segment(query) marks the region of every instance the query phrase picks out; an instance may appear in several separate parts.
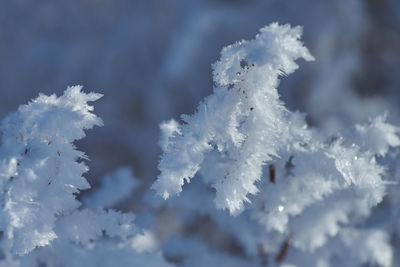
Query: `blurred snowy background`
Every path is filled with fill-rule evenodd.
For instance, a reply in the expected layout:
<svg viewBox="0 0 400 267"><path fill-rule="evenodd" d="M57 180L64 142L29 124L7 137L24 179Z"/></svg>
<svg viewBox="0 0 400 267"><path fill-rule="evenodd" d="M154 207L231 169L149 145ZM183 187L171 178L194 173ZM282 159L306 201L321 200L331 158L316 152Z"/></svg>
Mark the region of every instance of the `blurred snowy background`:
<svg viewBox="0 0 400 267"><path fill-rule="evenodd" d="M86 92L93 91L106 95L95 104L95 113L104 120L105 126L89 132L87 138L77 144L79 149L86 152L91 160L88 164L91 170L87 177L94 187L101 183L101 177L121 166L132 166L143 190L136 190L131 199L120 204L119 208L141 212L147 208L140 200L157 176L159 123L172 117L177 118L181 114L192 114L199 102L213 91L211 64L218 59L221 48L240 39L252 39L261 27L276 21L282 24L300 25L304 27L303 40L317 61L301 65L299 71L283 80L279 89L283 99L291 110L299 110L308 114L307 120L311 125L332 132L364 121L373 116L389 111L389 122L399 125L400 79L400 2L396 0L337 0L327 1L313 0L305 1L261 0L118 0L84 0L74 1L52 0L37 1L29 0L0 1L0 118L40 93L60 95L68 85L83 85ZM217 236L213 242L230 243L229 236ZM203 227L212 227L212 223L206 220ZM160 215L166 222L170 213ZM197 234L202 235L202 229L197 229Z"/></svg>

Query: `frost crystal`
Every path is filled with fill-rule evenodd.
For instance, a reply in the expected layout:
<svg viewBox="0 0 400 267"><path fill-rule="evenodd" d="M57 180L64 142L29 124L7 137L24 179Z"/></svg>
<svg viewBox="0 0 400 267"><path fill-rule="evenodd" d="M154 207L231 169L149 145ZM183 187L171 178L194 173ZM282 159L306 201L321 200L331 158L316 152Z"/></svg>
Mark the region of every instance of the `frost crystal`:
<svg viewBox="0 0 400 267"><path fill-rule="evenodd" d="M85 158L85 154L75 149L73 142L85 136L84 130L89 129L96 125L102 125L102 120L92 113L93 107L89 106L86 102L98 100L102 95L93 93L87 94L81 92L81 86L68 87L62 97L41 95L27 105L21 106L17 112L11 114L2 122L1 129L3 136L0 151L0 169L2 197L1 228L6 234L8 239L13 240L13 251L23 255L38 246L44 246L57 237L54 231L54 226L58 216L70 213L79 207L79 203L75 198L75 194L81 190L91 188L82 174L88 170L84 162L77 162L81 158Z"/></svg>
<svg viewBox="0 0 400 267"><path fill-rule="evenodd" d="M120 266L134 265L142 266L148 263L153 266L169 266L166 262L157 255L157 243L155 239L151 240L152 233L146 230L143 236L133 222L135 216L130 213L123 213L112 210L104 210L100 206L111 206L127 196L136 185L130 168L121 168L112 175L105 177L104 187L91 197L92 203L91 209L78 209L81 204L75 199L80 190L91 188L83 175L88 169L82 160L88 158L81 152L76 150L73 142L85 136L84 130L89 129L96 125L101 126L102 120L92 113L93 108L86 103L99 99L102 95L93 93L87 94L81 92L82 86L74 86L67 89L61 97L41 95L27 105L21 106L18 111L9 115L3 122L1 128L3 136L0 152L0 170L2 197L1 196L0 229L6 236L0 240L0 247L3 258L0 265L13 266L107 266L115 265Z"/></svg>
<svg viewBox="0 0 400 267"><path fill-rule="evenodd" d="M254 183L261 178L262 169L285 143L283 139L287 138L288 127L286 123L289 114L280 100L276 89L279 83L279 77L293 72L298 66L294 60L301 58L313 60L312 56L299 40L301 33L301 27L291 28L287 25L272 24L261 30L254 40L240 42L222 49L221 59L213 65L215 87L214 94L205 99L199 106L197 112L191 116L181 116L185 123L179 126L174 120L162 125L162 148L164 152L159 165L161 173L153 187L164 198L180 193L185 180L189 182L204 164L207 174L203 176L217 191L216 202L217 208L228 209L233 215L243 210L243 202L249 202L248 194L256 194L258 190Z"/></svg>
<svg viewBox="0 0 400 267"><path fill-rule="evenodd" d="M251 215L263 228L264 239L256 237L262 243L267 243L263 248L266 254L276 254L278 262L285 259L285 263L300 266L315 266L324 263L327 267L330 260L342 258L336 247L351 246L346 233L350 231L355 239L366 240L367 244L359 254L352 256L350 267L368 263L388 266L392 260L390 251L370 253L374 248L371 240L375 239L384 247L390 247L386 234L376 229L368 230L355 228L358 222L370 216L373 208L382 201L386 191L385 168L378 159L387 155L389 150L400 145L399 128L386 122L386 115L378 117L365 124L331 135L320 129L312 129L307 126L304 114L288 111L280 100L277 89L280 77L291 73L297 68L296 59L313 60L312 56L299 40L302 31L299 27L291 28L287 25L272 24L260 30L255 40L239 42L223 49L220 60L214 64L214 93L204 100L192 116L182 115L183 124L171 120L161 125L161 145L163 152L159 165L160 174L153 187L164 198L180 193L185 182L189 182L199 171L205 182L215 188L216 194L215 205L220 209L228 209L234 216L244 210L244 202L252 202L248 209ZM291 246L294 253L286 257L286 252L278 251L275 243L284 243L283 247ZM243 240L240 231L232 230L232 234ZM374 233L374 238L368 238L368 233ZM296 253L303 253L301 258L296 258Z"/></svg>

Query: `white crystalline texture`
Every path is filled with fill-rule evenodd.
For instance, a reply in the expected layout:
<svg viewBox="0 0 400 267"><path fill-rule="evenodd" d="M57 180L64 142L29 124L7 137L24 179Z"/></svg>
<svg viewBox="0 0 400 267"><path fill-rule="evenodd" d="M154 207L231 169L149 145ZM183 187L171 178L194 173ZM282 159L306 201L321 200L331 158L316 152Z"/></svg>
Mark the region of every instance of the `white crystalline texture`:
<svg viewBox="0 0 400 267"><path fill-rule="evenodd" d="M114 206L130 196L137 183L130 168L124 166L104 178L101 188L84 198L83 209L75 197L80 191L90 187L83 175L88 169L80 159L86 159L84 153L76 150L72 142L85 137L85 130L102 123L87 102L99 99L102 95L81 93L81 86L69 87L61 97L42 95L6 118L1 125L2 138L0 150L0 230L4 235L0 242L1 266L112 266L169 266L158 249L164 249L165 259L183 266L238 266L266 264L274 266L356 266L367 265L392 266L396 259L395 250L391 248L390 231L398 220L393 214L386 222L374 221L373 208L381 202L386 193L389 182L398 180L397 155L400 129L386 122L387 114L333 135L321 129L308 128L304 114L287 110L278 93L279 78L297 69L296 59L314 60L300 41L301 28L272 24L263 28L254 40L240 42L222 49L220 60L214 64L214 93L205 99L192 116L182 115L183 124L173 119L160 124L161 134L159 144L163 152L159 165L160 174L153 187L164 199L180 193L185 185L199 172L205 184L195 184L183 193L181 204L171 201L166 209L159 206L153 209L160 220L156 228L140 232L134 224L134 215L100 208ZM168 243L168 225L174 225L173 219L164 216L163 211L179 211L179 227L185 234L188 220L195 228L204 221L193 221L200 214L216 226L212 233L222 233L243 247L243 255L237 258L211 244L211 250L205 245L208 241L187 236L175 243ZM214 192L208 189L209 184L215 189L215 206L236 215L242 211L246 202L253 202L242 216L229 219L228 214L217 212L208 196ZM138 215L143 224L154 220L153 215L146 212ZM397 202L392 196L384 205L397 207ZM365 219L372 214L370 221L364 224Z"/></svg>
<svg viewBox="0 0 400 267"><path fill-rule="evenodd" d="M92 113L93 109L87 102L99 99L102 95L93 93L87 94L83 93L80 86L69 87L61 97L41 95L27 105L20 107L18 111L8 116L4 121L1 128L3 136L0 152L0 184L3 194L1 195L0 228L5 234L0 243L1 252L4 257L0 262L0 266L35 266L39 265L54 266L143 266L147 264L151 266L170 266L161 257L156 255L157 241L151 240L134 243L135 238L140 235L133 221L135 217L133 214L98 208L98 206L111 206L128 196L137 183L134 179L130 168L120 168L113 174L105 178L104 187L91 197L93 209L78 209L80 203L75 198L79 191L90 187L83 175L88 169L84 163L77 160L87 158L83 153L75 149L73 142L85 136L84 130L89 129L96 125L102 125L102 120ZM154 251L154 254L147 253L139 254L144 251ZM146 232L148 237L152 236L151 232Z"/></svg>
<svg viewBox="0 0 400 267"><path fill-rule="evenodd" d="M275 23L261 29L254 40L240 42L222 49L220 60L213 65L215 86L213 94L205 99L199 106L197 112L191 116L181 116L185 123L179 126L171 122L162 126L162 148L164 153L159 164L160 174L153 187L164 198L180 193L185 181L189 182L201 168L207 173L204 177L216 190L216 206L221 209L228 209L231 214L238 214L243 208L244 202L249 202L248 195L259 192L254 182L260 180L263 167L284 144L283 139L287 138L287 127L285 119L287 112L280 100L276 89L279 83L279 77L293 72L299 66L295 63L296 59L314 60L299 39L302 31L300 27L281 26Z"/></svg>
<svg viewBox="0 0 400 267"><path fill-rule="evenodd" d="M44 246L57 237L54 231L54 227L57 216L70 213L80 205L73 194L90 187L83 175L88 169L85 164L76 160L86 157L83 153L75 149L73 142L85 136L84 130L89 129L96 125L102 125L102 120L92 113L93 107L89 106L86 102L98 100L102 95L93 93L87 94L81 92L81 85L68 88L61 97L41 95L36 99L27 104L20 107L17 112L11 113L1 124L2 140L0 151L0 165L1 189L3 193L1 200L1 229L12 243L12 251L19 254L26 254L38 246Z"/></svg>
<svg viewBox="0 0 400 267"><path fill-rule="evenodd" d="M383 179L386 169L376 156L384 157L390 149L400 146L399 128L386 122L386 115L377 118L364 125L358 125L334 136L319 129L308 129L304 114L287 110L281 101L277 90L280 76L289 74L297 68L296 59L301 58L308 60L314 59L299 40L302 29L272 24L261 30L254 40L240 42L222 49L220 60L214 64L214 93L202 101L193 116L183 115L183 124L171 120L161 125L161 147L163 151L159 165L160 174L153 187L164 198L180 193L185 182L189 182L199 172L205 182L216 189L215 205L218 209L228 209L232 215L240 213L252 194L253 205L249 205L252 215L268 233L280 235L285 239L289 236L294 250L312 254L329 250L333 243L345 230L370 216L373 207L379 204L385 195L387 183ZM392 261L391 252L364 253L370 247L364 247L363 252L354 256L354 262L377 264L387 266ZM385 239L378 234L367 241L375 239L387 247Z"/></svg>

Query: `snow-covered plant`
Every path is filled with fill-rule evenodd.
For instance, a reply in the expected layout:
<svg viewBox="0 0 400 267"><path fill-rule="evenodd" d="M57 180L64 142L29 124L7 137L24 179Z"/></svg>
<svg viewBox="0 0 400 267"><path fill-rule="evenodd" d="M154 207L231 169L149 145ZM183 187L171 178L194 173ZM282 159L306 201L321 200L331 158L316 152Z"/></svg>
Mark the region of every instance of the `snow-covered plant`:
<svg viewBox="0 0 400 267"><path fill-rule="evenodd" d="M234 214L240 212L243 208L243 202L248 200L247 194L256 194L258 190L254 183L260 179L263 166L269 161L286 142L288 129L287 118L289 114L280 100L276 89L279 83L279 76L290 74L299 66L293 61L299 58L310 60L314 59L299 40L301 33L301 27L291 29L288 25L282 26L273 24L262 29L256 39L251 41L243 41L225 48L221 51L221 59L214 64L214 94L205 99L198 108L198 112L192 116L181 116L186 123L180 127L174 119L161 126L162 132L162 138L161 145L164 152L159 167L161 173L153 187L165 198L180 192L185 180L189 182L194 176L204 163L208 165L204 169L214 173L204 176L208 183L212 183L217 192L216 203L218 208L227 209Z"/></svg>
<svg viewBox="0 0 400 267"><path fill-rule="evenodd" d="M57 217L71 213L79 207L75 194L81 190L91 188L82 174L87 171L87 166L78 159L85 159L85 155L74 147L73 142L85 136L84 130L89 129L96 125L102 125L102 120L92 113L93 108L86 103L99 99L101 95L92 93L87 95L80 92L81 87L77 86L68 88L62 97L58 98L54 95L50 96L41 95L30 103L20 107L18 111L11 114L3 121L1 128L3 134L1 149L1 185L2 197L1 228L12 243L12 250L19 254L28 253L36 247L48 245L56 236L54 229Z"/></svg>
<svg viewBox="0 0 400 267"><path fill-rule="evenodd" d="M215 188L215 203L218 209L228 209L230 213L236 215L243 211L246 203L253 203L250 207L252 215L269 232L275 233L277 242L289 244L303 253L316 253L317 249L329 248L333 242L349 242L340 238L344 225L354 226L370 215L373 207L380 203L385 195L385 167L377 163L377 156L385 156L389 148L400 146L399 129L385 122L385 116L379 117L365 125L358 125L351 129L331 135L319 130L308 127L303 114L287 110L281 101L277 89L280 78L293 72L298 66L294 60L302 58L308 61L314 59L300 41L301 28L284 25L272 24L260 30L254 41L241 41L222 50L220 60L213 64L215 91L199 105L194 116L182 115L183 125L172 119L160 126L162 132L160 142L163 152L159 165L160 175L152 187L164 198L181 193L185 181L189 182L199 171L205 182ZM372 254L361 252L355 256L353 263L361 264L368 263L390 266L392 253L387 250L384 254L378 253ZM278 263L285 258L278 246L270 246L273 241L271 234L263 249L269 254L276 254ZM326 263L341 256L328 249L323 258ZM381 243L389 242L386 235L377 234ZM339 241L330 241L336 236ZM295 264L288 256L287 261Z"/></svg>
<svg viewBox="0 0 400 267"><path fill-rule="evenodd" d="M135 216L130 213L123 213L111 210L106 211L102 207L111 206L127 194L135 185L130 168L122 168L115 175L116 187L100 190L105 198L101 200L95 193L92 197L94 210L79 209L81 203L75 198L80 191L91 187L82 175L89 169L82 160L87 159L84 153L76 150L73 142L86 136L84 130L103 125L101 119L92 113L93 109L87 102L99 99L102 95L93 93L86 94L81 92L82 86L74 86L67 89L61 97L41 95L30 103L22 106L3 121L1 129L3 135L0 149L1 205L0 216L1 220L0 229L4 234L1 243L4 258L1 264L36 266L41 263L50 266L108 266L112 263L126 265L132 263L139 266L146 262L153 262L154 266L165 265L163 260L156 256L139 255L138 252L146 251L148 236L141 234L133 222ZM104 184L110 184L110 177L105 177Z"/></svg>
<svg viewBox="0 0 400 267"><path fill-rule="evenodd" d="M139 184L130 167L120 167L105 177L98 188L78 201L77 194L91 187L83 175L89 170L85 163L87 156L75 148L74 142L85 137L85 130L103 124L87 103L101 98L100 94L82 92L82 86L69 87L61 97L41 95L5 118L1 125L0 162L0 266L172 266L361 266L368 265L391 266L397 261L390 237L400 235L399 213L394 211L400 202L394 183L399 181L400 128L389 124L387 113L346 129L311 128L307 123L305 114L288 110L277 91L281 78L294 72L298 67L296 60L313 61L313 57L300 40L302 28L274 23L261 29L254 40L238 42L223 49L219 60L213 65L214 93L203 100L192 116L182 114L182 123L172 119L161 124L161 137L159 143L163 152L159 165L160 174L153 187L164 199L182 193L180 198L164 201L152 199L153 191L144 194L144 200L148 206L140 207L135 224L135 215L110 209L129 197ZM380 204L379 211L388 215L387 221L377 220L375 207ZM193 178L201 174L204 184ZM178 220L172 218L173 211L177 213ZM180 231L180 236L173 236L173 231ZM145 225L143 232L138 225Z"/></svg>

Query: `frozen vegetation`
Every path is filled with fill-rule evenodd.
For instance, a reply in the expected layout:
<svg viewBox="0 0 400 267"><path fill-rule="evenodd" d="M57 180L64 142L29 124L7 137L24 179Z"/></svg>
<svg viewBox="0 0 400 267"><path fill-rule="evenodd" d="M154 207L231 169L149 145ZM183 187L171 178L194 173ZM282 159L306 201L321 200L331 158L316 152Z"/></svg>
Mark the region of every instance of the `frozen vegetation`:
<svg viewBox="0 0 400 267"><path fill-rule="evenodd" d="M279 266L283 267L396 266L400 265L400 163L399 76L395 73L400 65L398 47L400 43L400 5L395 1L308 1L296 1L289 5L278 1L169 1L121 1L118 5L102 1L83 1L75 6L62 1L45 1L40 7L29 0L0 2L0 24L14 26L0 27L0 58L8 64L0 63L0 114L3 118L0 128L0 266ZM74 16L73 22L64 23L61 14ZM62 93L61 88L75 82L86 86L70 86ZM102 93L86 93L87 88L93 88ZM9 113L29 98L33 100ZM91 25L101 25L93 32ZM45 93L37 96L36 88Z"/></svg>

